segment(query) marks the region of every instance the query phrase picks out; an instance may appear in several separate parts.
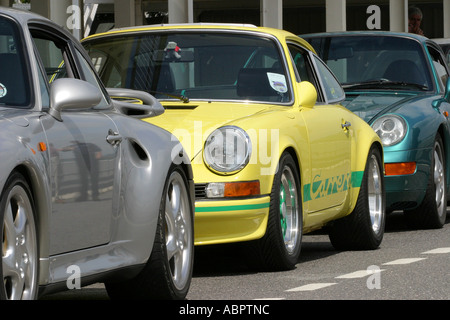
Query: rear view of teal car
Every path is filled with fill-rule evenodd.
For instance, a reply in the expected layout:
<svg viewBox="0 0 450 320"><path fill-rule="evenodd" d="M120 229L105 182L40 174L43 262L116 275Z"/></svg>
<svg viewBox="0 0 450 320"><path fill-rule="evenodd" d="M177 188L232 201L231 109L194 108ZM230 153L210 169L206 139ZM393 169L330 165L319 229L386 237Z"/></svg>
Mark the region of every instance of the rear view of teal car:
<svg viewBox="0 0 450 320"><path fill-rule="evenodd" d="M301 35L301 37L310 42L320 56L332 70L342 84L346 93L346 100L343 104L370 124L382 139L384 152L387 211L403 210L410 225L417 228L441 228L446 221L449 186L450 136L449 116L450 112L450 93L449 70L441 48L434 42L424 37L403 33L379 32L344 32Z"/></svg>

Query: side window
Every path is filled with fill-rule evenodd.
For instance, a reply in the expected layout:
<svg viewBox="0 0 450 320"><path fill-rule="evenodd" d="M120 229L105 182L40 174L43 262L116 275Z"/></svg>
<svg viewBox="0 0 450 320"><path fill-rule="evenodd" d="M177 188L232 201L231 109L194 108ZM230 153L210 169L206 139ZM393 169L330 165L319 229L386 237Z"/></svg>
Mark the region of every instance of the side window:
<svg viewBox="0 0 450 320"><path fill-rule="evenodd" d="M308 81L312 83L316 89L318 94L317 101L320 102L324 102L325 98L323 94L319 84L313 72L309 53L306 50L288 43L288 46L294 66L295 66L299 79L296 80L299 82L304 81Z"/></svg>
<svg viewBox="0 0 450 320"><path fill-rule="evenodd" d="M448 76L447 70L445 66L445 62L442 58L440 53L433 48L432 47L428 47L429 52L431 56L434 68L436 70L439 83L441 90L444 90L446 82L447 82Z"/></svg>
<svg viewBox="0 0 450 320"><path fill-rule="evenodd" d="M32 36L46 75L45 81L49 84L60 78L81 78L80 72L84 76L84 80L94 85L103 93L103 97L102 101L99 105L100 107L109 106L109 104L105 97L105 93L98 81L94 71L78 51L74 50L81 67L81 71L77 69L72 52L71 53L71 48L66 41L41 30L36 30L32 29L31 32ZM45 106L47 96L43 95L43 105ZM41 82L41 92L45 89Z"/></svg>
<svg viewBox="0 0 450 320"><path fill-rule="evenodd" d="M75 50L77 58L78 59L85 79L84 80L90 83L96 87L103 93L103 97L101 102L100 103L97 107L104 107L108 106L109 108L109 104L105 97L105 94L104 94L102 85L100 84L95 72L83 56L78 50Z"/></svg>
<svg viewBox="0 0 450 320"><path fill-rule="evenodd" d="M307 60L307 53L299 48L289 44L289 48L293 62L297 70L299 77L300 77L299 82L304 81L308 81L314 84L310 70L308 67Z"/></svg>
<svg viewBox="0 0 450 320"><path fill-rule="evenodd" d="M341 101L345 98L345 93L340 84L335 77L324 63L318 58L314 56L315 61L320 79L326 96L326 98L329 103L333 103Z"/></svg>
<svg viewBox="0 0 450 320"><path fill-rule="evenodd" d="M50 101L48 88L47 83L48 83L48 79L46 75L44 75L44 74L40 68L38 68L39 70L39 75L38 73L39 79L39 86L41 95L42 103L42 107L45 108L49 108L50 104L49 101ZM36 60L38 60L37 54L36 56Z"/></svg>
<svg viewBox="0 0 450 320"><path fill-rule="evenodd" d="M48 82L51 83L55 80L59 78L63 78L68 77L68 72L63 50L52 40L36 36L33 36L33 38L46 72Z"/></svg>
<svg viewBox="0 0 450 320"><path fill-rule="evenodd" d="M32 107L32 94L29 76L25 61L25 51L17 24L7 18L0 16L0 105L6 105L11 107L24 108L28 108Z"/></svg>

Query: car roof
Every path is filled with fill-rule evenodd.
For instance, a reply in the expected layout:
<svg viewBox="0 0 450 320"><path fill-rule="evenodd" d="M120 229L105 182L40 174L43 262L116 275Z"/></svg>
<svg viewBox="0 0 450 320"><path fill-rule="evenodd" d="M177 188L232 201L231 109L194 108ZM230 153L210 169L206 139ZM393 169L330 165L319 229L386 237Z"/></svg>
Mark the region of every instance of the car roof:
<svg viewBox="0 0 450 320"><path fill-rule="evenodd" d="M225 30L257 32L273 35L281 39L294 39L300 43L311 51L315 52L314 48L309 43L298 36L288 31L280 29L267 27L262 27L250 24L224 23L182 23L180 24L169 24L147 25L118 28L113 29L106 32L96 34L89 36L83 40L93 39L108 36L131 33L137 32L156 31L168 31L204 30Z"/></svg>
<svg viewBox="0 0 450 320"><path fill-rule="evenodd" d="M419 42L424 42L429 39L424 36L405 32L383 31L338 31L334 32L324 32L318 33L302 34L298 36L307 38L312 37L336 36L371 36L404 37L411 38L421 41Z"/></svg>
<svg viewBox="0 0 450 320"><path fill-rule="evenodd" d="M27 10L23 10L12 8L0 6L0 12L1 14L5 14L15 19L20 22L26 22L30 20L37 20L50 21L50 20L40 15Z"/></svg>

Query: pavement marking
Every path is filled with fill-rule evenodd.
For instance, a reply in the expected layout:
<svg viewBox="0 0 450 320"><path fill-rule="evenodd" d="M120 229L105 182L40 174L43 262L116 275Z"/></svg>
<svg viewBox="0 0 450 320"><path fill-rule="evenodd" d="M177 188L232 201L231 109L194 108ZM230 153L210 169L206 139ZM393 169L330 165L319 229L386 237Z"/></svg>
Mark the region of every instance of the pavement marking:
<svg viewBox="0 0 450 320"><path fill-rule="evenodd" d="M346 274L335 277L337 279L346 279L361 278L366 277L375 273L381 273L379 272L386 270L384 269L368 269L366 270L361 270Z"/></svg>
<svg viewBox="0 0 450 320"><path fill-rule="evenodd" d="M450 247L445 247L441 248L438 248L424 252L421 253L423 254L441 254L450 253Z"/></svg>
<svg viewBox="0 0 450 320"><path fill-rule="evenodd" d="M383 265L395 265L408 264L416 262L421 260L428 259L426 258L406 258L402 259L399 259L391 261L392 262L383 263Z"/></svg>
<svg viewBox="0 0 450 320"><path fill-rule="evenodd" d="M337 284L338 283L312 283L314 284L309 284L295 288L287 290L285 291L290 292L309 291L312 291L320 289Z"/></svg>
<svg viewBox="0 0 450 320"><path fill-rule="evenodd" d="M366 277L375 273L379 273L387 269L372 269L368 268L367 270L360 270L335 277L335 279L350 279L361 278ZM312 291L328 287L338 283L313 283L286 290L286 292L291 292ZM403 259L398 259L388 262L381 264L384 265L399 265L410 264L419 261L427 259L428 258L401 258ZM442 247L423 252L420 254L441 254L450 253L450 247ZM268 298L266 299L257 299L260 300L278 300L284 298Z"/></svg>

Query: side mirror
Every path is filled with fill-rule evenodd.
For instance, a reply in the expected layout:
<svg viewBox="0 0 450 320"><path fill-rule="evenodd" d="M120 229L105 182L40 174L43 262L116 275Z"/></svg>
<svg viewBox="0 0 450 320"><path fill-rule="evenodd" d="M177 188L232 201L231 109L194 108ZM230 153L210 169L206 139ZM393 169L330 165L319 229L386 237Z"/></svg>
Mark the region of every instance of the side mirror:
<svg viewBox="0 0 450 320"><path fill-rule="evenodd" d="M450 103L450 76L447 80L445 88L445 90L443 98L442 98L432 101L432 106L435 108L439 108L442 102L445 102Z"/></svg>
<svg viewBox="0 0 450 320"><path fill-rule="evenodd" d="M302 107L309 108L313 108L315 105L317 101L317 92L314 86L310 82L306 81L302 81L297 85L297 89L299 98L299 106Z"/></svg>
<svg viewBox="0 0 450 320"><path fill-rule="evenodd" d="M90 108L97 105L101 102L102 95L99 89L86 81L70 78L63 78L55 80L51 85L50 92L50 105L49 114L59 121L62 121L61 115L61 111L65 109L71 109L76 108L83 109Z"/></svg>
<svg viewBox="0 0 450 320"><path fill-rule="evenodd" d="M445 88L444 99L448 102L450 103L450 76L447 80Z"/></svg>
<svg viewBox="0 0 450 320"><path fill-rule="evenodd" d="M113 100L113 102L118 111L126 115L139 118L152 117L160 115L164 113L165 109L157 99L149 93L142 91L124 88L107 88L108 93Z"/></svg>

